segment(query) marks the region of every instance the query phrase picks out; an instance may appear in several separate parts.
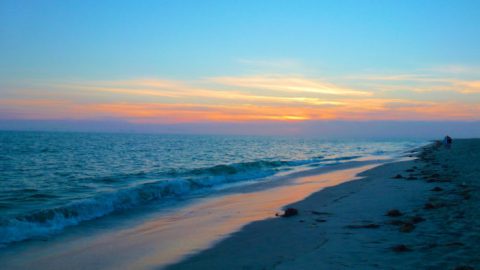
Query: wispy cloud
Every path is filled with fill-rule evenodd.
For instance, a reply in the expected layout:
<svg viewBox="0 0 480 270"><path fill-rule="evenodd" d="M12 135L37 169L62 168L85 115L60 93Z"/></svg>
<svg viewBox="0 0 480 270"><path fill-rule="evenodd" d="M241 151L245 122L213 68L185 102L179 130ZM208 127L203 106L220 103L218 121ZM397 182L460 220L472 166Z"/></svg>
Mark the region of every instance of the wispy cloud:
<svg viewBox="0 0 480 270"><path fill-rule="evenodd" d="M26 119L89 119L108 118L123 119L131 122L144 123L186 123L211 121L224 122L275 121L331 120L337 119L346 120L446 120L465 119L474 120L480 113L480 106L473 104L463 104L452 102L447 104L396 99L369 99L360 101L356 100L347 100L342 106L312 107L283 105L269 105L247 104L230 105L208 104L193 104L189 103L175 104L149 103L101 103L79 104L71 101L59 100L1 100L0 104L12 114L17 114Z"/></svg>
<svg viewBox="0 0 480 270"><path fill-rule="evenodd" d="M305 78L301 77L267 76L254 76L252 77L221 77L211 78L210 81L221 84L231 86L262 90L269 90L293 93L309 93L333 95L360 96L369 96L373 94L369 92L351 89L337 86L333 84Z"/></svg>
<svg viewBox="0 0 480 270"><path fill-rule="evenodd" d="M413 71L408 73L390 74L370 74L331 79L315 79L303 76L269 75L216 77L190 81L170 80L155 78L145 78L126 80L82 81L66 82L34 83L28 87L8 91L9 96L0 99L3 114L28 119L83 119L114 118L123 119L133 122L168 123L212 121L230 122L251 121L297 121L331 119L354 120L472 120L480 118L480 102L475 102L480 96L480 80L458 76L444 76L431 72ZM441 100L434 98L442 91L442 95L448 94L449 98Z"/></svg>
<svg viewBox="0 0 480 270"><path fill-rule="evenodd" d="M457 81L456 80L455 85L459 87L461 93L470 94L476 93L474 94L480 93L480 80L475 80L477 81Z"/></svg>
<svg viewBox="0 0 480 270"><path fill-rule="evenodd" d="M237 90L228 90L201 88L178 82L148 79L148 80L117 81L85 83L55 84L52 86L63 89L73 89L81 91L94 92L104 92L108 93L150 98L150 97L169 98L169 102L180 101L187 99L194 99L199 103L208 103L213 101L253 103L284 104L290 104L324 106L332 106L344 104L343 102L330 99L303 96L299 95L295 96L271 95L254 94Z"/></svg>
<svg viewBox="0 0 480 270"><path fill-rule="evenodd" d="M359 84L363 83L372 89L392 91L399 90L407 90L424 93L429 92L448 91L463 94L475 94L480 93L480 68L457 66L443 66L434 68L414 71L410 73L392 74L365 74L345 77L345 79Z"/></svg>
<svg viewBox="0 0 480 270"><path fill-rule="evenodd" d="M434 67L423 69L427 72L443 74L464 75L475 75L480 76L480 67L478 66L455 65L454 65L442 65Z"/></svg>

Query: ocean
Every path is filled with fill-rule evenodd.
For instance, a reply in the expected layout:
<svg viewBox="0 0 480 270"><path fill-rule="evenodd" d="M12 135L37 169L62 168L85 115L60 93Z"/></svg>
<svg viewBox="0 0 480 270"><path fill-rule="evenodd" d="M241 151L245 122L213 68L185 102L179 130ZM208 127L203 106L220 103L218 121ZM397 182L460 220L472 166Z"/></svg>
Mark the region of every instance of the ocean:
<svg viewBox="0 0 480 270"><path fill-rule="evenodd" d="M208 196L234 185L250 184L272 180L271 176L353 161L370 157L385 157L400 156L408 150L425 144L425 141L405 140L350 141L344 140L325 140L317 138L271 137L250 136L125 134L41 132L24 132L2 131L0 135L0 246L6 246L14 242L59 234L65 227L74 226L115 213L130 211L154 204L170 203L197 194Z"/></svg>

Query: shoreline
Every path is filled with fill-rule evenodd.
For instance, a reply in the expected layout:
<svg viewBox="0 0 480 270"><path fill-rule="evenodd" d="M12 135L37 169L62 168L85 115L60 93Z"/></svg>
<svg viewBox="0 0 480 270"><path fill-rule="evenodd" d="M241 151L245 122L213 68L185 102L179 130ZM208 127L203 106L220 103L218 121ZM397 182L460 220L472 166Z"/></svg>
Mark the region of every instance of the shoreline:
<svg viewBox="0 0 480 270"><path fill-rule="evenodd" d="M298 209L299 215L286 218L273 218L251 223L213 247L165 268L169 270L176 269L463 269L474 269L480 266L480 253L476 248L480 235L480 215L476 209L480 206L480 200L474 191L479 189L478 178L480 174L480 140L456 140L450 150L433 145L423 148L416 160L385 164L359 174L364 178L348 182L316 192L305 199L286 206Z"/></svg>
<svg viewBox="0 0 480 270"><path fill-rule="evenodd" d="M162 265L167 265L179 260L186 254L194 253L206 249L252 221L270 218L284 205L300 200L320 189L353 179L356 174L386 161L387 160L364 160L292 173L291 175L279 176L277 180L234 188L237 191L226 191L215 197L198 198L175 211L165 214L154 214L150 217L121 225L122 221L113 217L91 222L82 227L74 227L51 239L37 240L16 244L10 249L0 251L0 262L7 269L61 269L65 265L69 265L69 269L154 269ZM163 242L169 245L158 244Z"/></svg>

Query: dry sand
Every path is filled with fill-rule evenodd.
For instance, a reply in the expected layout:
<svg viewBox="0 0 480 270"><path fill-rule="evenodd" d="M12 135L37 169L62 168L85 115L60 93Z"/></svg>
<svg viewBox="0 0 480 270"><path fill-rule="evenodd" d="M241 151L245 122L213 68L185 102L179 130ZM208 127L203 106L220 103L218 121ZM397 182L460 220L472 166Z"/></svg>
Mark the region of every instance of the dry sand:
<svg viewBox="0 0 480 270"><path fill-rule="evenodd" d="M168 268L173 269L480 269L480 197L478 193L480 186L480 140L456 140L450 149L440 146L427 147L415 160L387 164L362 173L365 178L349 182L314 193L306 199L288 206L298 209L299 215L286 218L279 217L251 223L238 232L209 249ZM393 209L399 210L403 215L396 217L387 216L386 212ZM398 179L393 178L398 174L403 176Z"/></svg>

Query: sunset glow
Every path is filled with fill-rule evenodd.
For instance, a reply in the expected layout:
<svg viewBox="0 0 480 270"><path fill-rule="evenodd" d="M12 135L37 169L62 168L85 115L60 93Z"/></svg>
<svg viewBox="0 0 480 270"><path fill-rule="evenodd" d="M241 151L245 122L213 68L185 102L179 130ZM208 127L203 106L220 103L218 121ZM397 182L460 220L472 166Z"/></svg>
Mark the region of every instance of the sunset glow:
<svg viewBox="0 0 480 270"><path fill-rule="evenodd" d="M418 79L400 76L374 79L369 77L362 79L369 85L373 80L376 86L364 86L360 90L338 86L332 83L321 83L301 77L214 78L210 80L200 80L194 83L153 79L145 79L125 81L61 83L46 83L15 89L16 98L2 99L0 102L8 113L22 119L84 119L107 118L125 119L132 122L160 123L220 121L227 122L270 120L276 121L333 120L475 120L480 114L480 105L468 99L477 99L478 81L460 81L456 79L431 80L421 79L422 84L410 86L401 83ZM452 100L438 100L439 95L452 94ZM408 98L401 98L396 95L400 91L409 92ZM21 96L43 96L42 98L21 98ZM356 84L344 79L352 84L361 85L361 79L356 78ZM424 80L430 84L425 85Z"/></svg>
<svg viewBox="0 0 480 270"><path fill-rule="evenodd" d="M8 13L0 13L1 28L0 119L37 120L118 120L134 123L164 124L218 122L297 122L317 120L463 120L480 120L480 66L476 65L478 57L478 28L455 28L455 34L463 49L439 42L446 33L433 33L420 44L423 32L414 30L433 19L446 31L452 31L441 15L451 11L439 5L426 19L423 13L410 14L413 9L396 7L394 16L411 15L413 21L391 26L394 30L379 24L384 18L383 12L372 9L368 11L372 26L357 17L355 6L345 9L339 6L327 7L344 15L351 28L331 20L324 4L309 2L305 10L313 10L299 17L289 13L289 7L269 5L264 14L249 18L260 27L237 25L244 17L233 16L227 25L211 25L207 18L220 15L215 10L185 18L182 10L190 14L195 8L190 5L187 12L175 1L166 1L149 7L128 6L132 11L127 17L142 27L131 29L114 20L108 25L109 31L88 27L74 20L83 17L74 5L56 6L32 2L3 4ZM46 33L37 43L45 49L41 51L28 43L37 33ZM57 10L59 14L70 14L72 18L61 18L53 13L46 15L41 10ZM269 21L277 22L284 32L294 36L301 42L289 39ZM471 25L469 13L462 9L462 25ZM92 11L92 21L103 21L101 11ZM162 14L170 18L163 20L146 20L151 16L158 18ZM64 35L54 36L47 29L53 28ZM188 32L180 26L184 23L192 24ZM390 39L393 32L400 32L394 42ZM277 17L288 19L292 24L284 24ZM414 41L418 48L413 51L409 46ZM251 11L247 4L242 7L246 13ZM362 37L353 34L363 28ZM407 35L400 31L405 28L412 32ZM384 9L391 8L390 4L385 4ZM18 29L26 30L20 36ZM155 9L159 14L149 12Z"/></svg>

